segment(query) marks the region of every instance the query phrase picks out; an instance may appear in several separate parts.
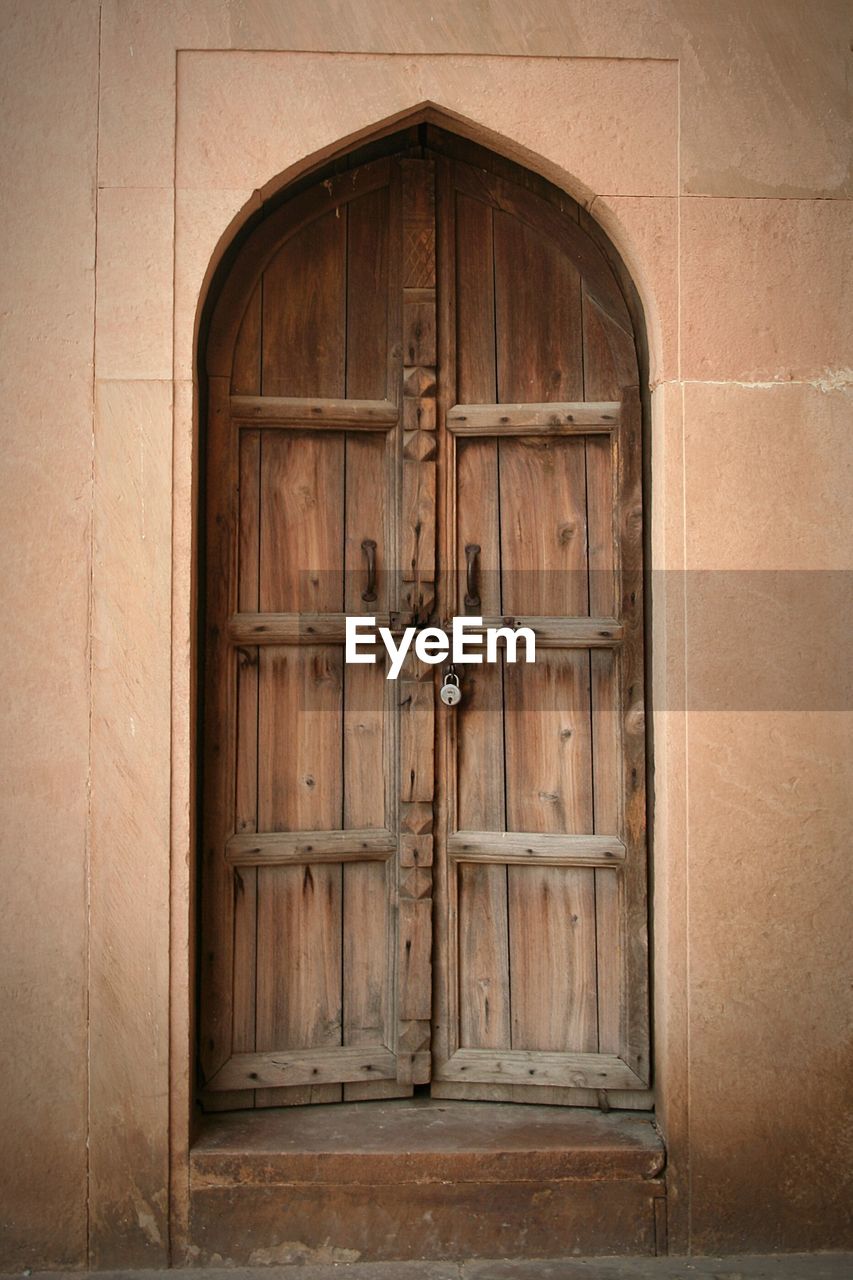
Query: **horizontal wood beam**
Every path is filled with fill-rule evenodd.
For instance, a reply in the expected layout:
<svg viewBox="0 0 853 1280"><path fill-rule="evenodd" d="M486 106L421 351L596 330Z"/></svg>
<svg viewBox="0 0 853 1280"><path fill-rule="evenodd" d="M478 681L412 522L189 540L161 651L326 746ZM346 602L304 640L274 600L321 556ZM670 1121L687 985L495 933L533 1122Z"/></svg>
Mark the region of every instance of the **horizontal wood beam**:
<svg viewBox="0 0 853 1280"><path fill-rule="evenodd" d="M539 435L562 435L606 433L619 426L620 402L554 402L550 403L528 403L455 405L447 411L447 428L453 434L467 436Z"/></svg>
<svg viewBox="0 0 853 1280"><path fill-rule="evenodd" d="M521 627L528 627L534 632L537 646L545 648L606 648L613 647L622 641L624 632L622 624L611 618L562 618L535 616L489 616L483 618L482 628L508 628L513 631ZM468 628L467 636L476 637L480 632L481 628ZM524 655L524 645L519 642L518 653ZM505 641L499 638L498 646L503 648Z"/></svg>
<svg viewBox="0 0 853 1280"><path fill-rule="evenodd" d="M396 852L397 839L390 831L382 829L354 829L344 830L253 833L243 833L230 837L225 846L226 861L233 866L263 866L350 862L386 861Z"/></svg>
<svg viewBox="0 0 853 1280"><path fill-rule="evenodd" d="M457 831L448 837L448 854L454 861L502 864L511 863L529 863L572 866L610 866L625 861L627 847L617 836L549 834L506 832Z"/></svg>
<svg viewBox="0 0 853 1280"><path fill-rule="evenodd" d="M345 626L347 614L341 613L310 614L306 613L254 613L244 612L232 616L229 625L229 638L233 643L252 646L259 645L292 644L345 644ZM386 614L374 614L376 632L381 626L394 628L395 619ZM382 646L382 640L377 635L377 646ZM366 647L366 640L362 637L360 644Z"/></svg>
<svg viewBox="0 0 853 1280"><path fill-rule="evenodd" d="M345 644L346 613L256 613L242 612L232 616L229 625L229 639L235 644L244 646L310 644ZM507 615L483 617L482 628L467 628L468 638L476 637L487 628L510 628L529 627L535 634L537 646L544 648L613 648L622 641L624 632L622 624L611 618L563 618ZM384 644L377 634L380 627L389 628L396 637L405 627L414 624L411 614L374 614L377 636L375 646L379 649ZM367 642L363 635L360 642L366 652ZM448 619L443 625L449 632L452 625ZM503 648L505 641L499 638L498 645ZM519 645L519 652L524 655L524 645Z"/></svg>
<svg viewBox="0 0 853 1280"><path fill-rule="evenodd" d="M382 1046L360 1048L338 1047L333 1048L234 1054L205 1086L210 1091L222 1091L300 1085L333 1084L347 1082L396 1079L396 1054Z"/></svg>
<svg viewBox="0 0 853 1280"><path fill-rule="evenodd" d="M307 428L317 429L383 431L392 429L398 423L399 411L396 405L386 400L324 399L241 395L230 397L231 418L236 422L257 426Z"/></svg>
<svg viewBox="0 0 853 1280"><path fill-rule="evenodd" d="M584 1053L559 1053L517 1050L460 1049L444 1064L436 1069L436 1079L440 1080L489 1084L536 1084L563 1087L634 1089L647 1087L647 1082L642 1081L621 1058L615 1055Z"/></svg>

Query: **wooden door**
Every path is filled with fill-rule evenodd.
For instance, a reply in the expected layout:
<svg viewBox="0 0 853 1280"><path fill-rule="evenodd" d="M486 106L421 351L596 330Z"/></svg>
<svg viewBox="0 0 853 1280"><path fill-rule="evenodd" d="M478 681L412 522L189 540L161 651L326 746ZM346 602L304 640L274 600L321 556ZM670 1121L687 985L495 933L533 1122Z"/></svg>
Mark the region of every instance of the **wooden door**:
<svg viewBox="0 0 853 1280"><path fill-rule="evenodd" d="M536 662L472 667L458 712L439 717L440 766L436 926L438 973L433 1092L441 1096L594 1104L604 1089L622 1106L648 1084L642 589L641 425L636 356L629 313L613 275L573 209L553 205L512 181L453 160L442 161L439 180L440 300L441 608L444 614L483 615L485 625L526 625L537 637Z"/></svg>
<svg viewBox="0 0 853 1280"><path fill-rule="evenodd" d="M209 1108L278 1105L406 1095L429 1081L440 1095L588 1103L606 1089L625 1097L647 1084L640 447L636 360L631 324L618 284L573 207L457 157L442 134L432 142L349 170L303 190L262 222L245 244L221 291L207 345L207 386L200 1049L203 1102ZM408 656L399 681L388 680L384 647L373 666L344 663L344 619L366 613L397 635L408 625L451 621L456 612L529 622L537 634L537 663L475 667L462 672L463 704L453 712L437 703L437 669Z"/></svg>

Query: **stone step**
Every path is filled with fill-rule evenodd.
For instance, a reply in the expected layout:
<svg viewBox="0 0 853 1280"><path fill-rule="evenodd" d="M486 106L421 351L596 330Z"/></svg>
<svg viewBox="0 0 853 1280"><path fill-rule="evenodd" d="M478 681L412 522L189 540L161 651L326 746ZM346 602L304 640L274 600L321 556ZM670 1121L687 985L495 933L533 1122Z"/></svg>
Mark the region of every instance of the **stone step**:
<svg viewBox="0 0 853 1280"><path fill-rule="evenodd" d="M191 1156L191 1236L194 1261L245 1264L330 1261L570 1256L574 1254L653 1254L660 1246L664 1218L664 1147L648 1114L539 1106L421 1099L238 1112L205 1117Z"/></svg>

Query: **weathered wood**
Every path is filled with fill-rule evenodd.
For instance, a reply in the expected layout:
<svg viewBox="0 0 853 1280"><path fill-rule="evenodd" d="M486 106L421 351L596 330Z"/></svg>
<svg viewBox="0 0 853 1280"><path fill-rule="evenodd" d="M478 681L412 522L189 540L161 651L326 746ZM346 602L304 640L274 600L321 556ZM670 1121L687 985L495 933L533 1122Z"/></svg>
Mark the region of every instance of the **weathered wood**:
<svg viewBox="0 0 853 1280"><path fill-rule="evenodd" d="M498 207L493 212L496 331L497 400L508 403L575 402L583 399L581 295L580 277L572 258L561 251L560 246L537 226Z"/></svg>
<svg viewBox="0 0 853 1280"><path fill-rule="evenodd" d="M447 931L452 953L448 960L454 1005L458 1002L444 1056L451 1055L456 1046L504 1049L510 1048L510 980L508 942L507 876L505 865L453 863L451 850L454 834L446 837L448 913L456 924ZM456 449L455 485L448 497L450 519L455 514L456 535L454 608L459 614L496 615L501 612L499 440L465 437L465 423L457 419L457 405L446 413L447 445ZM497 399L493 213L488 205L459 195L455 205L456 319L459 333L456 394L477 405ZM466 828L502 831L505 825L503 659L494 667L471 668L463 673L464 697L456 718L455 779L446 784L456 792L456 825ZM479 545L475 567L477 605L468 603L466 547Z"/></svg>
<svg viewBox="0 0 853 1280"><path fill-rule="evenodd" d="M268 1069L250 1084L232 1064L204 1096L207 1106L273 1105L407 1094L431 1075L431 965L436 969L435 1053L439 1094L596 1105L605 1094L642 1101L648 1069L645 951L640 430L634 343L620 286L573 209L514 182L508 165L495 174L452 160L434 161L411 155L305 193L263 222L242 251L225 292L239 309L236 318L217 309L207 359L224 377L210 395L206 668L213 686L206 708L204 883L202 1036L208 1077L233 1055L300 1061L294 1075ZM439 710L438 751L433 760L437 671L410 657L397 684L388 683L381 639L375 665L344 667L345 617L368 614L395 633L435 613L447 628L456 612L483 617L483 627L531 628L538 660L462 669L463 701L458 711ZM381 1043L389 1059L383 1076L353 1075L342 1053L372 1054Z"/></svg>
<svg viewBox="0 0 853 1280"><path fill-rule="evenodd" d="M454 167L454 181L459 191L489 204L496 210L532 227L575 265L583 277L585 288L603 312L631 338L631 321L620 286L599 247L574 219L511 180L458 162Z"/></svg>
<svg viewBox="0 0 853 1280"><path fill-rule="evenodd" d="M262 866L258 872L257 1050L330 1047L341 1043L341 953L342 873L339 865L310 864L302 866ZM341 757L343 654L338 646L307 646L260 649L259 736L259 826L262 831L328 830L340 825L342 808L342 761ZM278 431L264 434L261 482L260 609L273 611L325 611L343 606L344 436ZM322 1084L296 1089L285 1097L279 1089L259 1090L256 1105L276 1105L339 1100L340 1086ZM331 354L307 377L343 374ZM281 373L302 377L286 362ZM333 334L332 349L343 340Z"/></svg>
<svg viewBox="0 0 853 1280"><path fill-rule="evenodd" d="M262 293L260 281L255 286L242 320L235 345L231 378L231 395L259 396L261 388L261 329Z"/></svg>
<svg viewBox="0 0 853 1280"><path fill-rule="evenodd" d="M334 177L301 193L278 208L264 219L244 247L237 263L224 284L213 313L205 354L207 375L230 377L238 331L248 303L261 275L271 260L288 241L297 238L301 230L327 211L343 209L347 203L389 185L391 163L386 157Z"/></svg>
<svg viewBox="0 0 853 1280"><path fill-rule="evenodd" d="M473 1084L455 1080L451 1083L433 1078L429 1096L441 1099L464 1099L533 1104L545 1104L562 1107L600 1108L602 1093L600 1088L587 1088L508 1084ZM639 1111L653 1112L655 1102L654 1091L647 1089L612 1089L607 1087L604 1095L612 1110Z"/></svg>
<svg viewBox="0 0 853 1280"><path fill-rule="evenodd" d="M514 831L571 834L586 834L592 832L592 750L590 716L588 655L581 650L544 650L534 665L518 664L506 666L506 768L507 830Z"/></svg>
<svg viewBox="0 0 853 1280"><path fill-rule="evenodd" d="M524 626L534 632L537 650L547 648L568 649L572 648L587 649L596 648L611 649L619 645L623 637L624 629L621 623L612 618L561 618L507 614L483 616L482 627L467 626L466 634L471 637L485 636L486 629L509 629L515 631ZM522 639L517 645L518 661L525 665L525 645ZM499 649L505 647L505 637L497 636L496 641Z"/></svg>
<svg viewBox="0 0 853 1280"><path fill-rule="evenodd" d="M228 622L228 637L235 645L257 646L345 644L346 614L342 612L315 613L306 612L285 613L242 613L234 615ZM398 635L400 628L388 613L369 614L376 618L375 628L377 633L376 651L383 649L383 642L378 636L379 627L389 627ZM360 652L369 652L366 639L362 636L359 643L364 646ZM354 586L361 585L356 578ZM353 612L365 611L353 608Z"/></svg>
<svg viewBox="0 0 853 1280"><path fill-rule="evenodd" d="M206 1086L212 1090L226 1090L247 1088L269 1088L277 1091L279 1086L314 1087L326 1085L336 1087L339 1082L394 1078L396 1068L394 1055L381 1045L320 1050L314 1049L235 1054Z"/></svg>
<svg viewBox="0 0 853 1280"><path fill-rule="evenodd" d="M432 681L407 681L400 681L401 727L401 751L400 758L401 790L400 795L403 802L432 800L434 787L433 716L435 695Z"/></svg>
<svg viewBox="0 0 853 1280"><path fill-rule="evenodd" d="M235 645L247 647L288 645L345 644L346 613L250 613L234 614L228 624L228 637ZM470 637L484 636L488 628L517 630L525 626L534 632L537 648L612 648L619 645L624 635L624 625L612 618L558 618L509 614L485 614L480 627L468 626L467 633ZM398 638L410 620L380 612L369 612L375 619L376 640L371 649L379 655L384 651L383 640L377 635L380 627L388 628ZM488 580L489 589L495 589L498 575L490 574ZM360 639L361 652L371 652L363 634ZM525 646L521 641L518 646L520 661L524 664ZM505 637L497 636L498 648L505 648ZM368 612L363 606L359 611L354 605L352 612Z"/></svg>
<svg viewBox="0 0 853 1280"><path fill-rule="evenodd" d="M623 791L622 808L625 841L629 851L624 878L624 904L622 922L628 980L623 1003L624 1036L621 1053L646 1085L651 1071L648 1018L648 907L646 893L646 787L645 756L643 590L643 545L641 451L641 409L638 387L630 387L623 393L624 437L618 454L619 490L618 516L622 606L626 629L625 643L620 657Z"/></svg>
<svg viewBox="0 0 853 1280"><path fill-rule="evenodd" d="M316 218L284 243L265 268L263 284L262 363L262 395L275 397L342 398L345 394L346 340L346 254L347 210L333 209Z"/></svg>
<svg viewBox="0 0 853 1280"><path fill-rule="evenodd" d="M619 428L619 402L589 403L580 402L568 403L542 403L494 404L459 404L450 409L447 416L448 428L457 436L507 436L532 435L565 436L607 434Z"/></svg>
<svg viewBox="0 0 853 1280"><path fill-rule="evenodd" d="M243 867L260 866L272 866L326 862L335 863L383 860L392 856L396 849L396 837L387 830L365 829L294 831L247 833L231 836L226 845L226 858L230 865Z"/></svg>
<svg viewBox="0 0 853 1280"><path fill-rule="evenodd" d="M459 830L448 837L447 846L449 855L458 861L532 864L547 863L551 865L582 866L596 865L611 866L624 861L626 854L625 844L618 837L599 835L576 835L517 832Z"/></svg>
<svg viewBox="0 0 853 1280"><path fill-rule="evenodd" d="M232 1044L234 1052L255 1051L257 936L257 874L255 868L247 867L234 875L234 1014ZM256 649L240 649L237 653L237 681L236 807L235 824L237 832L254 832L257 828L258 726L258 654ZM249 430L242 434L239 449L238 605L242 608L257 609L259 588L260 440L258 432ZM253 373L257 386L260 376L259 340L260 326L260 297L258 292L250 333L252 340L239 363L235 357L235 373L249 382ZM231 1106L254 1107L254 1093L246 1092L238 1098L222 1098ZM240 338L246 337L247 324L245 319ZM240 366L243 361L248 367L243 371Z"/></svg>
<svg viewBox="0 0 853 1280"><path fill-rule="evenodd" d="M564 1087L632 1089L642 1084L635 1073L618 1056L594 1053L553 1053L519 1050L460 1049L436 1071L436 1078L443 1080L476 1080L489 1084L513 1083L528 1084L534 1081L540 1084Z"/></svg>
<svg viewBox="0 0 853 1280"><path fill-rule="evenodd" d="M578 439L554 441L537 436L501 441L500 456L502 605L505 612L574 617L589 614L584 440Z"/></svg>
<svg viewBox="0 0 853 1280"><path fill-rule="evenodd" d="M349 202L347 206L346 375L346 397L381 403L383 411L389 409L388 400L395 398L395 387L389 386L388 351L390 344L388 304L392 249L391 204L389 187L385 186Z"/></svg>
<svg viewBox="0 0 853 1280"><path fill-rule="evenodd" d="M235 829L234 788L236 741L236 682L233 678L233 658L219 623L235 611L237 604L237 570L235 548L238 518L236 442L228 426L228 384L225 378L210 378L208 392L208 430L210 454L218 461L208 478L205 523L207 555L217 566L216 575L209 575L205 627L207 672L204 693L203 825L201 863L202 896L201 929L205 941L200 968L201 997L199 1051L200 1067L204 1079L210 1079L232 1053L234 905L233 873L223 858L225 842Z"/></svg>
<svg viewBox="0 0 853 1280"><path fill-rule="evenodd" d="M384 431L393 429L397 425L400 410L391 402L383 399L371 400L297 397L233 395L230 400L231 418L236 423L243 423L262 428L309 428L313 430Z"/></svg>
<svg viewBox="0 0 853 1280"><path fill-rule="evenodd" d="M436 570L436 455L426 438L436 427L436 261L435 174L433 161L414 159L400 161L403 254L401 264L404 433L400 471L399 561L402 581L409 593L407 606L420 621L433 610ZM401 860L398 868L399 924L395 1020L398 1084L406 1089L428 1077L429 1067L423 1056L428 1044L432 1002L432 865L408 867ZM409 657L399 692L400 830L424 835L427 813L430 831L434 785L434 673Z"/></svg>
<svg viewBox="0 0 853 1280"><path fill-rule="evenodd" d="M345 488L344 605L346 615L363 614L374 616L387 611L391 576L390 571L387 522L388 490L387 472L389 459L386 439L376 436L353 436L348 434L345 440ZM375 582L373 592L367 593L368 565L366 542L374 543ZM374 599L364 599L366 594L372 595Z"/></svg>

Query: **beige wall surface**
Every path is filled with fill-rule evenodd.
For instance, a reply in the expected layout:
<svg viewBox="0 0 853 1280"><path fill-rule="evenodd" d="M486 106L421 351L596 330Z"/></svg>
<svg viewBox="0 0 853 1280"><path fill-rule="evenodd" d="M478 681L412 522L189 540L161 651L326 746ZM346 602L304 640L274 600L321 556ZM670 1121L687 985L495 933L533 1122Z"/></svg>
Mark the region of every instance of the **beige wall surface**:
<svg viewBox="0 0 853 1280"><path fill-rule="evenodd" d="M668 1142L671 1245L696 1252L841 1247L845 1242L845 1040L849 1027L850 700L842 688L843 571L851 569L851 251L848 6L835 0L526 0L417 0L0 0L4 268L0 276L3 397L3 854L0 1258L6 1266L151 1266L186 1258L192 715L190 701L194 452L194 340L200 301L230 236L261 199L317 158L431 102L444 120L565 187L599 219L632 271L645 305L650 342L655 784L654 897L656 1074L659 1112Z"/></svg>

